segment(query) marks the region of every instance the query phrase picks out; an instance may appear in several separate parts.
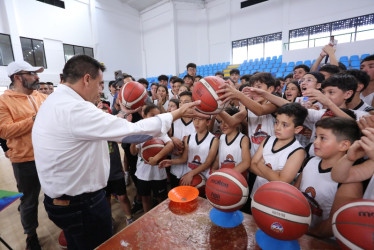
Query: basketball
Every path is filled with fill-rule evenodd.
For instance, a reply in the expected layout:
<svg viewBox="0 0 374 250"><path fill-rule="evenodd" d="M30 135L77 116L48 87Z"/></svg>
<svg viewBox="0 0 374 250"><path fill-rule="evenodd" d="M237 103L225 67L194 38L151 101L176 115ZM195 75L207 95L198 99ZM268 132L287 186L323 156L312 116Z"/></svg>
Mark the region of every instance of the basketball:
<svg viewBox="0 0 374 250"><path fill-rule="evenodd" d="M246 202L248 198L249 189L246 181L240 173L233 169L228 168L224 168L219 170L215 172L209 177L207 181L205 190L206 196L212 206L221 211L226 212L232 212L237 210L241 208Z"/></svg>
<svg viewBox="0 0 374 250"><path fill-rule="evenodd" d="M262 185L255 193L251 205L252 214L255 221L259 228L268 235L279 240L295 240L302 236L305 232L306 233L311 222L311 212L309 203L301 192L297 188L287 183L278 181L274 181Z"/></svg>
<svg viewBox="0 0 374 250"><path fill-rule="evenodd" d="M222 111L227 105L227 103L223 103L222 101L217 99L223 94L217 94L216 91L219 90L219 86L225 84L223 79L215 76L209 76L201 79L195 83L193 88L192 95L194 101L201 100L200 104L196 106L196 109L202 113L207 114L216 114Z"/></svg>
<svg viewBox="0 0 374 250"><path fill-rule="evenodd" d="M143 159L144 159L147 163L150 157L154 157L156 155L164 148L165 144L161 139L153 139L146 141L143 145L141 151L141 155Z"/></svg>
<svg viewBox="0 0 374 250"><path fill-rule="evenodd" d="M342 249L374 249L374 243L373 239L374 231L374 201L370 200L361 199L356 201L346 204L341 207L334 213L332 221L332 227L334 235Z"/></svg>
<svg viewBox="0 0 374 250"><path fill-rule="evenodd" d="M133 81L131 81L122 86L118 95L119 100L126 108L131 109L135 109L144 105L145 102L148 97L147 92L143 85L137 82Z"/></svg>
<svg viewBox="0 0 374 250"><path fill-rule="evenodd" d="M206 178L201 174L195 174L193 178L190 186L192 186L198 189L200 194L203 194L204 192L205 187L206 183ZM181 181L180 184L181 186Z"/></svg>

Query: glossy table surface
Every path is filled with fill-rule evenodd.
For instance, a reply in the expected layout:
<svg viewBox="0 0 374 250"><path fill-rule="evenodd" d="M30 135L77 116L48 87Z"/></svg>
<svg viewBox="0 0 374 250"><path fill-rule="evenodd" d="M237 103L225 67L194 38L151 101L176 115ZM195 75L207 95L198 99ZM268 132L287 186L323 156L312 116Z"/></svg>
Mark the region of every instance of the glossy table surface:
<svg viewBox="0 0 374 250"><path fill-rule="evenodd" d="M260 249L255 240L255 234L258 229L251 215L243 213L244 217L242 224L234 228L222 228L212 223L209 217L209 213L212 207L206 199L198 197L197 203L197 207L194 211L187 213L176 213L171 211L169 206L174 204L168 199L166 200L121 231L97 248L98 249L200 249ZM337 246L331 245L325 242L309 236L305 235L298 240L302 249L337 249Z"/></svg>

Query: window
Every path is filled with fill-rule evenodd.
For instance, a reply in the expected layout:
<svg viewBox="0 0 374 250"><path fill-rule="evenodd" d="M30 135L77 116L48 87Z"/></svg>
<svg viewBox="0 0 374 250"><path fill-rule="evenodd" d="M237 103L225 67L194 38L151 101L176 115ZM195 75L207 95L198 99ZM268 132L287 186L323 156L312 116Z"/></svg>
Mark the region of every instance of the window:
<svg viewBox="0 0 374 250"><path fill-rule="evenodd" d="M277 56L282 54L282 32L277 33L255 37L236 41L232 42L233 64L239 64L246 60L267 57Z"/></svg>
<svg viewBox="0 0 374 250"><path fill-rule="evenodd" d="M10 62L14 61L14 57L12 48L11 43L10 36L5 34L0 34L0 66L7 66Z"/></svg>
<svg viewBox="0 0 374 250"><path fill-rule="evenodd" d="M370 14L368 15L362 16L340 20L328 23L316 25L308 27L292 30L290 30L289 35L289 45L288 49L291 50L327 45L330 39L330 36L334 36L334 39L338 41L339 44L352 42L361 40L374 39L374 14Z"/></svg>
<svg viewBox="0 0 374 250"><path fill-rule="evenodd" d="M94 57L93 48L79 46L66 44L63 44L65 61L67 61L72 57L75 55L87 55L91 57Z"/></svg>
<svg viewBox="0 0 374 250"><path fill-rule="evenodd" d="M240 64L245 60L247 59L247 39L243 39L245 40L236 41L232 42L233 52L233 64Z"/></svg>
<svg viewBox="0 0 374 250"><path fill-rule="evenodd" d="M21 37L21 45L22 49L24 62L25 61L29 63L33 66L41 66L45 68L47 68L47 67L44 48L44 42L41 40L27 38Z"/></svg>

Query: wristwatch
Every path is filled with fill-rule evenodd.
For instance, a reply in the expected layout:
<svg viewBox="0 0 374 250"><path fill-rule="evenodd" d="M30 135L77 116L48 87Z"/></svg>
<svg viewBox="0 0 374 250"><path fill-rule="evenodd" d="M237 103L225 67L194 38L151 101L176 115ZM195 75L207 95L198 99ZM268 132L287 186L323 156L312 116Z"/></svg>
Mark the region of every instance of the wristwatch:
<svg viewBox="0 0 374 250"><path fill-rule="evenodd" d="M124 116L124 119L126 119L128 115L127 113L121 110L118 112Z"/></svg>

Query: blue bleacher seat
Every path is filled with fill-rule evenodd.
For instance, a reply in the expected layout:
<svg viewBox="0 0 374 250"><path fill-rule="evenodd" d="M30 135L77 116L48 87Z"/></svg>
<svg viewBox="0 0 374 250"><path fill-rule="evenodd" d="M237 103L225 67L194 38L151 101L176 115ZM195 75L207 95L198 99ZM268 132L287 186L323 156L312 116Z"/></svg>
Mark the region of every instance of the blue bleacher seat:
<svg viewBox="0 0 374 250"><path fill-rule="evenodd" d="M366 58L366 57L370 55L371 54L362 54L360 58L362 60Z"/></svg>
<svg viewBox="0 0 374 250"><path fill-rule="evenodd" d="M286 69L286 71L291 72L293 71L293 66L288 66Z"/></svg>
<svg viewBox="0 0 374 250"><path fill-rule="evenodd" d="M279 70L276 68L272 68L270 72L273 73L275 73Z"/></svg>
<svg viewBox="0 0 374 250"><path fill-rule="evenodd" d="M339 62L348 61L348 57L346 56L342 56L339 58Z"/></svg>
<svg viewBox="0 0 374 250"><path fill-rule="evenodd" d="M304 63L306 65L311 65L311 60L305 60Z"/></svg>
<svg viewBox="0 0 374 250"><path fill-rule="evenodd" d="M253 68L253 70L258 70L259 69L259 65L255 65Z"/></svg>
<svg viewBox="0 0 374 250"><path fill-rule="evenodd" d="M252 70L253 68L253 66L248 66L247 68L248 70Z"/></svg>
<svg viewBox="0 0 374 250"><path fill-rule="evenodd" d="M280 67L278 70L278 72L285 72L286 70L286 68Z"/></svg>
<svg viewBox="0 0 374 250"><path fill-rule="evenodd" d="M279 77L283 77L283 73L279 72L277 73L276 73L275 77L278 78Z"/></svg>
<svg viewBox="0 0 374 250"><path fill-rule="evenodd" d="M259 71L255 69L253 70L251 70L251 74L253 74Z"/></svg>
<svg viewBox="0 0 374 250"><path fill-rule="evenodd" d="M296 64L297 65L295 66L300 65L304 63L301 61L297 61Z"/></svg>
<svg viewBox="0 0 374 250"><path fill-rule="evenodd" d="M288 65L288 67L294 67L295 66L295 62L289 62Z"/></svg>
<svg viewBox="0 0 374 250"><path fill-rule="evenodd" d="M342 61L344 62L339 62L343 64L348 68L349 68L349 62L347 61Z"/></svg>
<svg viewBox="0 0 374 250"><path fill-rule="evenodd" d="M287 76L289 74L294 73L291 71L286 71L284 74L284 76Z"/></svg>
<svg viewBox="0 0 374 250"><path fill-rule="evenodd" d="M269 64L265 67L268 69L272 69L273 67L273 65L271 64Z"/></svg>
<svg viewBox="0 0 374 250"><path fill-rule="evenodd" d="M275 68L279 68L280 66L280 64L276 63L272 66Z"/></svg>
<svg viewBox="0 0 374 250"><path fill-rule="evenodd" d="M353 67L358 67L356 66L360 67L360 61L356 60L352 60L354 61L351 61L350 65Z"/></svg>
<svg viewBox="0 0 374 250"><path fill-rule="evenodd" d="M263 68L263 72L267 72L270 73L270 69L266 69L268 68L264 69Z"/></svg>
<svg viewBox="0 0 374 250"><path fill-rule="evenodd" d="M262 59L261 57L259 61L261 62L265 61L264 60L263 56Z"/></svg>
<svg viewBox="0 0 374 250"><path fill-rule="evenodd" d="M281 63L281 67L285 67L283 68L287 67L287 63Z"/></svg>
<svg viewBox="0 0 374 250"><path fill-rule="evenodd" d="M273 56L272 59L273 60L277 60L279 58L277 56Z"/></svg>
<svg viewBox="0 0 374 250"><path fill-rule="evenodd" d="M350 56L350 61L359 61L360 60L358 55L354 55Z"/></svg>
<svg viewBox="0 0 374 250"><path fill-rule="evenodd" d="M261 70L265 69L267 67L264 65L260 65L259 68Z"/></svg>
<svg viewBox="0 0 374 250"><path fill-rule="evenodd" d="M360 66L352 66L351 69L355 69L360 70Z"/></svg>

